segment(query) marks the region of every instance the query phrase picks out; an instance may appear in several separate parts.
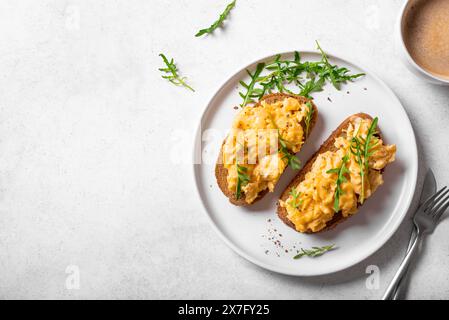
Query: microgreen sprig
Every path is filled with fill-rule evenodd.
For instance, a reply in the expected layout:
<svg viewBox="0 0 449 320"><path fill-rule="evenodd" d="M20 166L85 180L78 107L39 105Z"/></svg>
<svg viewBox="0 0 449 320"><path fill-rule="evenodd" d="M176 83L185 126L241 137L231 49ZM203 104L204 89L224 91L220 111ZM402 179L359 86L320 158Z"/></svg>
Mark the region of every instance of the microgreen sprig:
<svg viewBox="0 0 449 320"><path fill-rule="evenodd" d="M186 77L180 77L178 73L178 70L173 58L169 60L170 59L167 59L165 55L161 53L159 55L163 60L166 66L166 68L160 68L158 69L162 72L166 74L161 77L169 81L177 86L182 86L192 91L196 91L193 88L186 83Z"/></svg>
<svg viewBox="0 0 449 320"><path fill-rule="evenodd" d="M369 164L369 158L372 154L372 149L377 145L378 141L374 136L377 127L378 119L379 118L375 117L372 122L368 130L367 135L365 139L361 138L360 138L364 145L363 148L363 154L365 162L365 170L368 170Z"/></svg>
<svg viewBox="0 0 449 320"><path fill-rule="evenodd" d="M209 34L213 33L215 29L216 29L222 24L229 14L231 10L235 7L236 1L237 0L235 0L230 3L229 3L225 9L220 15L219 17L210 27L202 29L196 34L195 33L195 37L199 37L205 34Z"/></svg>
<svg viewBox="0 0 449 320"><path fill-rule="evenodd" d="M235 196L237 200L240 199L241 195L241 190L242 186L245 186L250 180L250 178L247 172L248 169L244 166L242 166L237 163L236 162L237 176L237 180L236 191Z"/></svg>
<svg viewBox="0 0 449 320"><path fill-rule="evenodd" d="M244 88L246 91L245 93L241 92L239 92L239 94L243 99L242 103L239 106L244 107L247 103L252 102L254 98L259 98L264 95L262 94L261 96L261 89L255 89L254 87L258 81L259 77L265 66L265 64L263 63L259 63L256 68L256 69L253 75L249 70L246 70L251 79L250 83L248 84L242 81L240 81L240 83Z"/></svg>
<svg viewBox="0 0 449 320"><path fill-rule="evenodd" d="M282 159L287 159L288 163L288 165L290 165L293 170L298 170L301 168L301 164L299 160L295 155L291 154L288 148L287 149L287 144L285 140L279 135L279 140L280 146L279 151L282 155Z"/></svg>
<svg viewBox="0 0 449 320"><path fill-rule="evenodd" d="M322 255L327 252L332 250L335 249L335 244L330 245L321 247L312 247L312 249L307 249L301 248L301 252L295 256L294 255L294 259L299 259L303 257L304 256L313 257L317 257Z"/></svg>
<svg viewBox="0 0 449 320"><path fill-rule="evenodd" d="M299 94L300 95L310 98L310 94L314 92L318 92L323 90L322 89L325 83L326 79L325 77L318 77L312 74L311 73L311 78L304 84L298 81L297 83L301 90Z"/></svg>
<svg viewBox="0 0 449 320"><path fill-rule="evenodd" d="M272 62L268 63L262 70L256 70L257 78L250 73L251 81L247 84L241 80L240 83L246 90L246 94L240 93L240 95L244 100L243 106L254 98L260 99L263 95L276 91L302 95L310 98L310 93L321 91L326 82L330 82L339 91L342 83L353 80L364 75L364 73L354 74L350 74L347 68L331 64L327 56L320 46L318 42L316 42L319 51L321 55L321 60L313 62L309 61L302 62L299 52L295 52L293 60L288 60L282 59L281 55L277 55ZM295 86L299 89L296 93L288 87ZM268 71L266 75L259 76L264 70ZM260 68L261 64L257 66Z"/></svg>
<svg viewBox="0 0 449 320"><path fill-rule="evenodd" d="M369 166L369 158L372 154L373 148L377 145L379 141L374 135L376 131L378 120L377 116L373 120L369 128L367 133L366 138L358 137L353 137L351 141L351 152L355 157L356 161L359 166L359 172L361 179L361 191L359 199L359 203L363 204L365 197L365 176L368 172Z"/></svg>
<svg viewBox="0 0 449 320"><path fill-rule="evenodd" d="M360 203L363 204L365 195L365 172L364 161L362 155L362 148L360 140L356 137L353 137L351 141L351 146L350 148L351 152L354 156L357 163L359 167L359 174L361 178L361 191L359 199Z"/></svg>
<svg viewBox="0 0 449 320"><path fill-rule="evenodd" d="M303 200L298 198L301 196L301 192L298 192L296 188L292 188L289 193L292 198L292 201L290 201L290 205L291 205L295 208L297 208L302 205L303 201Z"/></svg>
<svg viewBox="0 0 449 320"><path fill-rule="evenodd" d="M344 67L339 67L335 65L331 65L326 54L316 40L317 48L320 52L322 56L321 65L322 63L322 69L319 74L320 76L329 80L337 90L340 90L341 84L347 81L351 81L366 74L362 73L352 75L348 74L350 70Z"/></svg>
<svg viewBox="0 0 449 320"><path fill-rule="evenodd" d="M307 112L305 118L304 117L305 125L305 134L306 138L309 134L310 132L310 127L312 118L314 111L313 107L310 101L307 101L306 104L307 108Z"/></svg>
<svg viewBox="0 0 449 320"><path fill-rule="evenodd" d="M274 60L266 66L266 70L270 71L268 74L260 78L258 82L262 88L262 91L259 91L259 98L263 96L266 93L270 93L274 90L281 92L287 92L293 94L293 92L284 85L294 82L298 77L301 70L301 64L299 52L295 52L293 61L285 60L281 60L281 55L277 55Z"/></svg>
<svg viewBox="0 0 449 320"><path fill-rule="evenodd" d="M342 183L346 182L348 180L346 179L345 174L349 173L349 171L346 166L346 162L347 163L349 159L349 155L347 153L342 159L342 165L338 168L334 168L327 171L326 173L331 174L337 174L336 187L334 194L334 211L336 212L340 211L340 197L343 193L342 189L341 188Z"/></svg>

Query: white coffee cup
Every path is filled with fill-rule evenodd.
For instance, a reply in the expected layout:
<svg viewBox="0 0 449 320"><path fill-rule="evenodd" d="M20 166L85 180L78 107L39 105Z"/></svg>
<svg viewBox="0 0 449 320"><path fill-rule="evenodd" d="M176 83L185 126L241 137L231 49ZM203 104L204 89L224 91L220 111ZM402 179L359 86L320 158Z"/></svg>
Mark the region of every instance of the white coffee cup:
<svg viewBox="0 0 449 320"><path fill-rule="evenodd" d="M414 61L407 48L404 41L404 37L405 15L411 6L415 3L422 0L409 0L404 3L401 9L396 26L396 33L395 31L396 39L396 46L399 53L401 59L405 64L408 69L417 76L422 79L426 81L434 84L443 85L449 85L449 79L445 78L439 77L425 70Z"/></svg>

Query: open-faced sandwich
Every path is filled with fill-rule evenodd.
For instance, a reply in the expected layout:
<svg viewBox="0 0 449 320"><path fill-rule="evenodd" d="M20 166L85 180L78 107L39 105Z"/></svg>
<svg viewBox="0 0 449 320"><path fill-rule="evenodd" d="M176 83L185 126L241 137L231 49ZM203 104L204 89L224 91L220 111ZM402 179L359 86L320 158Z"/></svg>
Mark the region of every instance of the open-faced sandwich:
<svg viewBox="0 0 449 320"><path fill-rule="evenodd" d="M381 134L377 126L378 119L363 113L359 113L349 117L338 127L296 176L283 193L278 204L278 216L288 225L300 232L311 233L327 230L356 213L358 209L376 190L383 182L382 174L385 167L395 160L396 146L384 144Z"/></svg>
<svg viewBox="0 0 449 320"><path fill-rule="evenodd" d="M250 205L260 199L268 192L273 190L286 167L290 165L295 169L299 169L299 163L294 154L299 151L315 125L318 113L317 109L313 102L305 97L281 93L265 95L257 104L245 106L237 115L233 122L231 130L222 145L215 169L216 176L219 187L234 205Z"/></svg>

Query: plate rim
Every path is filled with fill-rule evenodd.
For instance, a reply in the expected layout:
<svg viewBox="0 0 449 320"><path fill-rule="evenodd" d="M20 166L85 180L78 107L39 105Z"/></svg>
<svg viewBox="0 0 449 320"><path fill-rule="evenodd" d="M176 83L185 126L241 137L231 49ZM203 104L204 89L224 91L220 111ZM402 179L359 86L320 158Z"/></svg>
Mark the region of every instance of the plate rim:
<svg viewBox="0 0 449 320"><path fill-rule="evenodd" d="M222 241L236 253L241 257L264 269L280 274L292 276L307 277L325 275L331 274L345 270L362 262L382 248L388 242L398 229L403 222L411 206L414 195L416 190L418 174L418 164L419 160L416 136L408 114L400 100L391 88L369 68L361 67L357 61L346 59L346 57L326 50L326 54L328 57L341 60L346 63L351 64L365 73L370 75L377 83L381 85L388 95L398 103L408 122L413 142L413 165L411 169L412 185L411 192L407 195L406 202L402 216L398 218L396 223L390 231L384 235L379 241L356 260L352 260L343 267L334 268L330 267L327 271L311 272L294 272L268 264L253 257L237 246L222 232L214 222L202 199L201 193L199 187L198 175L197 171L202 162L197 163L199 150L201 156L201 142L202 124L205 116L212 102L233 77L242 71L260 62L265 61L277 55L286 55L291 54L297 51L301 54L320 54L316 51L307 49L303 50L290 50L264 56L260 58L256 59L242 67L237 68L234 72L228 74L220 84L214 91L201 111L201 115L199 118L199 123L194 131L193 142L192 173L196 191L201 203L201 206L206 216L209 223Z"/></svg>

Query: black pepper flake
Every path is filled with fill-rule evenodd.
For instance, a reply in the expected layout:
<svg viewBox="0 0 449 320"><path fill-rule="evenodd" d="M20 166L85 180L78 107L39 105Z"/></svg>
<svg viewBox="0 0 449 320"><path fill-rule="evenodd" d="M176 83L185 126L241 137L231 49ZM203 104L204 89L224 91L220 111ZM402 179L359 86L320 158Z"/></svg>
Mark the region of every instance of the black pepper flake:
<svg viewBox="0 0 449 320"><path fill-rule="evenodd" d="M330 97L327 97L327 99L329 102L333 102L332 101Z"/></svg>
<svg viewBox="0 0 449 320"><path fill-rule="evenodd" d="M236 110L239 108L236 106L234 106L233 109Z"/></svg>

